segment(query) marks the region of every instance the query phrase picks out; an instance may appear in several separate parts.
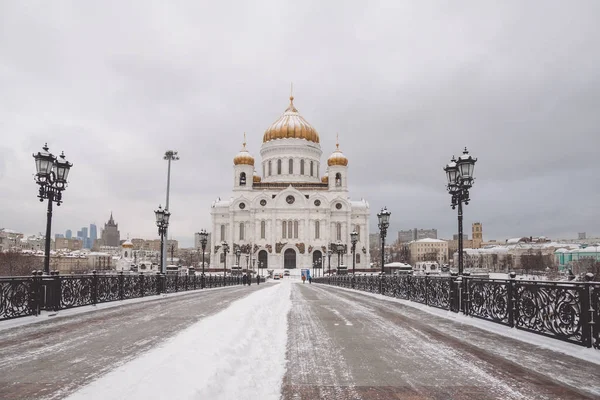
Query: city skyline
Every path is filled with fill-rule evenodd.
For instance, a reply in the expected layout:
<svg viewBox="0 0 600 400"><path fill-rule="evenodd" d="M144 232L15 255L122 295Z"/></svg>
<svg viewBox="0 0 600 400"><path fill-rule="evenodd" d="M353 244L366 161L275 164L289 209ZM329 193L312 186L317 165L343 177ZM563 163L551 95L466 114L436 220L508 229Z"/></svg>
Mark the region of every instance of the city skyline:
<svg viewBox="0 0 600 400"><path fill-rule="evenodd" d="M126 29L104 30L105 26L122 26L110 10L81 2L31 7L18 3L1 6L0 20L6 34L0 37L0 83L8 95L1 99L0 114L6 134L0 149L0 205L4 212L3 226L28 232L44 232L46 210L36 197L38 189L31 178L35 170L32 155L47 142L54 155L63 150L73 166L62 206L54 209L53 234L87 224L89 219L101 221L111 208L125 231L145 237L157 237L153 211L165 201L167 165L162 158L166 149L178 150L181 158L172 168L170 233L174 239L192 244L194 232L210 226L209 204L230 191L231 155L240 149L246 131L249 151L257 156L265 128L279 116L293 80L296 106L318 131L324 153L334 151L337 132L345 155L351 160L349 190L368 198L371 209L370 232L376 232L376 213L385 205L392 212L390 232L413 226L437 226L439 237L451 237L456 231L456 213L450 207L442 167L466 146L478 160L470 203L465 209L465 224L483 221L488 239L534 234L557 238L576 237L581 230L598 237L600 188L594 184L600 161L594 151L600 144L598 107L600 86L599 55L592 49L600 29L594 17L600 10L596 2L580 2L570 6L567 20L561 2L549 1L540 16L538 5L520 2L434 7L419 3L390 5L385 11L377 5L349 1L342 7L319 4L320 14L313 14L313 3L240 5L233 12L220 3L198 10L194 2L164 6L170 23L157 22L150 9L121 5L118 18L134 21ZM306 26L312 27L308 33L297 35ZM228 23L215 25L225 15Z"/></svg>

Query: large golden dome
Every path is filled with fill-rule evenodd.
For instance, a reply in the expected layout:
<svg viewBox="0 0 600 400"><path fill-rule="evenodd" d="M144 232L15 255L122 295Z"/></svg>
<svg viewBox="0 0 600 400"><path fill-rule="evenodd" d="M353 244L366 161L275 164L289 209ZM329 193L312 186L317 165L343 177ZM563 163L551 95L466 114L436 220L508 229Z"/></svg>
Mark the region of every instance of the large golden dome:
<svg viewBox="0 0 600 400"><path fill-rule="evenodd" d="M339 143L337 143L336 146L336 150L332 153L328 159L328 166L347 166L348 164L348 160L346 156L339 150Z"/></svg>
<svg viewBox="0 0 600 400"><path fill-rule="evenodd" d="M245 132L244 135L244 139L243 146L242 150L233 158L234 165L239 165L241 164L254 166L254 159L251 154L247 151L246 147L246 143Z"/></svg>
<svg viewBox="0 0 600 400"><path fill-rule="evenodd" d="M304 139L315 143L319 143L319 136L317 132L298 112L298 111L293 104L294 97L290 96L290 104L282 116L267 129L263 137L263 142L266 142L277 139L292 138Z"/></svg>

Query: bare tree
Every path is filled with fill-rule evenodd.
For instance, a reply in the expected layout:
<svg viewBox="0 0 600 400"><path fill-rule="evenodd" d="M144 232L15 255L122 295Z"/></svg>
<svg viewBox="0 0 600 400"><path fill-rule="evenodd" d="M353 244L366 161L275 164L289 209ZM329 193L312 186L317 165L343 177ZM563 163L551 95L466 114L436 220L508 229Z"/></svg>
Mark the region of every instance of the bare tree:
<svg viewBox="0 0 600 400"><path fill-rule="evenodd" d="M42 269L43 265L43 258L23 253L10 251L5 253L0 253L0 276L23 276L30 275L32 271Z"/></svg>
<svg viewBox="0 0 600 400"><path fill-rule="evenodd" d="M423 255L423 261L437 261L438 259L438 250L436 249L431 249L431 250Z"/></svg>

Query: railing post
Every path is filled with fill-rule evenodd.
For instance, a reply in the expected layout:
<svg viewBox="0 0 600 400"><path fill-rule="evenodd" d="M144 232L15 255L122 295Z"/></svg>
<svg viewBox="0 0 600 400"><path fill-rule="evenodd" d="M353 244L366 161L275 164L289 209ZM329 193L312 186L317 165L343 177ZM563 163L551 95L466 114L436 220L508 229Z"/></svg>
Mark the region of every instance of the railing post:
<svg viewBox="0 0 600 400"><path fill-rule="evenodd" d="M119 271L118 278L119 295L119 299L122 300L124 299L124 273L123 271Z"/></svg>
<svg viewBox="0 0 600 400"><path fill-rule="evenodd" d="M156 287L157 295L160 295L161 293L161 273L159 272L157 272L156 277Z"/></svg>
<svg viewBox="0 0 600 400"><path fill-rule="evenodd" d="M31 282L32 280L29 302L29 308L31 313L36 316L40 314L41 306L41 278L38 274L37 270L32 271Z"/></svg>
<svg viewBox="0 0 600 400"><path fill-rule="evenodd" d="M463 291L462 287L463 283L463 277L459 275L458 275L455 281L456 285L456 293L457 307L457 311L459 314L462 310L464 314L463 305Z"/></svg>
<svg viewBox="0 0 600 400"><path fill-rule="evenodd" d="M140 292L140 297L144 297L144 274L140 272L139 276Z"/></svg>
<svg viewBox="0 0 600 400"><path fill-rule="evenodd" d="M384 289L383 281L384 279L384 273L380 273L379 286L380 284L380 294L383 295Z"/></svg>
<svg viewBox="0 0 600 400"><path fill-rule="evenodd" d="M425 279L424 277L425 285L425 305L428 306L428 302L429 292L428 288L429 276L429 272L426 272Z"/></svg>
<svg viewBox="0 0 600 400"><path fill-rule="evenodd" d="M512 329L515 325L516 303L516 299L515 297L516 293L516 289L515 285L516 273L512 271L509 275L508 290L508 324Z"/></svg>
<svg viewBox="0 0 600 400"><path fill-rule="evenodd" d="M593 291L591 282L595 276L593 274L588 272L585 276L585 281L581 295L582 301L582 308L581 306L582 314L582 345L591 348L592 346L592 340L594 333L594 316L593 299L592 297Z"/></svg>
<svg viewBox="0 0 600 400"><path fill-rule="evenodd" d="M450 307L452 312L459 312L457 293L456 287L457 285L456 281L457 273L455 272L451 272L450 281L450 297L451 305Z"/></svg>
<svg viewBox="0 0 600 400"><path fill-rule="evenodd" d="M55 271L50 272L52 273L50 274L54 276L53 282L54 292L53 311L59 311L62 297L62 292L61 281L59 275L59 271Z"/></svg>
<svg viewBox="0 0 600 400"><path fill-rule="evenodd" d="M469 277L470 273L469 272L465 272L464 274L463 272L463 294L462 298L463 306L463 312L465 315L469 315L470 309L470 302Z"/></svg>
<svg viewBox="0 0 600 400"><path fill-rule="evenodd" d="M93 269L92 274L92 291L91 289L92 304L96 305L98 301L98 278L97 271Z"/></svg>

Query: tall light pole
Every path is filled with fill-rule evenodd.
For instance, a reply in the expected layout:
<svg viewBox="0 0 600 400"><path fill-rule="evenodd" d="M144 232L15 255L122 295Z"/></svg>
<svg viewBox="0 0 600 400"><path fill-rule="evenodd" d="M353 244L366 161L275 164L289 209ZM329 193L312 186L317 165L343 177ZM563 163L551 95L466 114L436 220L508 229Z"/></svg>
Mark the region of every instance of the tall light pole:
<svg viewBox="0 0 600 400"><path fill-rule="evenodd" d="M327 252L328 258L328 275L331 276L331 262L332 248L333 244L330 244L330 246Z"/></svg>
<svg viewBox="0 0 600 400"><path fill-rule="evenodd" d="M229 252L229 246L227 242L223 240L222 244L224 256L224 276L225 278L226 274L227 257L227 253Z"/></svg>
<svg viewBox="0 0 600 400"><path fill-rule="evenodd" d="M178 152L173 150L169 150L165 152L163 159L168 161L168 169L167 184L166 201L166 205L165 210L169 210L169 202L170 184L171 162L179 160ZM162 251L161 249L163 260L162 258L163 265L166 265L167 249L167 240L162 245ZM168 226L165 230L164 236L168 238Z"/></svg>
<svg viewBox="0 0 600 400"><path fill-rule="evenodd" d="M358 232L354 231L350 233L352 247L351 248L352 252L353 264L353 277L355 273L355 267L356 259L355 255L356 249L356 245L358 241Z"/></svg>
<svg viewBox="0 0 600 400"><path fill-rule="evenodd" d="M381 243L381 273L384 273L385 255L385 239L387 234L387 230L389 226L389 221L391 214L385 206L377 215L379 220L378 226L380 230Z"/></svg>
<svg viewBox="0 0 600 400"><path fill-rule="evenodd" d="M203 254L202 255L202 275L201 284L202 288L204 288L205 280L205 248L206 250L207 240L208 234L205 229L202 229L199 233L202 250Z"/></svg>
<svg viewBox="0 0 600 400"><path fill-rule="evenodd" d="M340 275L341 257L342 253L343 255L344 249L344 244L340 241L339 240L336 244L336 249L338 257L338 266L336 274Z"/></svg>
<svg viewBox="0 0 600 400"><path fill-rule="evenodd" d="M454 210L458 205L458 254L459 274L463 275L463 215L462 204L468 205L469 201L469 190L472 186L474 182L473 174L475 162L478 160L469 155L466 146L463 153L457 160L453 157L450 163L443 169L446 173L448 182L447 189L451 196L451 206Z"/></svg>
<svg viewBox="0 0 600 400"><path fill-rule="evenodd" d="M155 210L156 224L158 228L158 232L160 236L161 242L161 266L160 264L161 273L165 273L166 261L164 256L165 254L165 241L164 239L166 234L170 216L170 212L166 208L164 209L159 205L158 210Z"/></svg>
<svg viewBox="0 0 600 400"><path fill-rule="evenodd" d="M35 160L36 170L35 181L40 186L38 194L41 203L46 199L48 200L46 233L45 240L44 274L49 274L50 270L50 245L51 233L52 211L53 202L56 202L58 207L62 202L62 191L66 189L67 185L67 179L70 169L74 165L65 159L64 152L61 155L59 160L52 154L48 152L47 142L43 147L43 151L33 155Z"/></svg>
<svg viewBox="0 0 600 400"><path fill-rule="evenodd" d="M237 262L237 268L239 268L241 274L241 270L240 259L241 251L239 247L239 245L235 251Z"/></svg>

